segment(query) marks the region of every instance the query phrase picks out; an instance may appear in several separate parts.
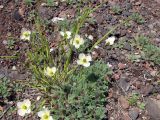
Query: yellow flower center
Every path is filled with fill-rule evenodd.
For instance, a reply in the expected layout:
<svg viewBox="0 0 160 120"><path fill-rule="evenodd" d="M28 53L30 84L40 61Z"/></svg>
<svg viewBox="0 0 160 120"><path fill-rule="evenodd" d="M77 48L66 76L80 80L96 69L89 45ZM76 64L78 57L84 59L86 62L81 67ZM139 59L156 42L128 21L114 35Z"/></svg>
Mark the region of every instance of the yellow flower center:
<svg viewBox="0 0 160 120"><path fill-rule="evenodd" d="M75 41L77 45L78 44L80 43L80 39L76 39Z"/></svg>
<svg viewBox="0 0 160 120"><path fill-rule="evenodd" d="M83 62L84 63L88 62L87 61L84 57Z"/></svg>
<svg viewBox="0 0 160 120"><path fill-rule="evenodd" d="M25 37L29 37L29 33L28 32L24 32L23 34Z"/></svg>
<svg viewBox="0 0 160 120"><path fill-rule="evenodd" d="M24 110L27 110L27 106L25 104L20 107Z"/></svg>
<svg viewBox="0 0 160 120"><path fill-rule="evenodd" d="M46 113L43 117L43 120L48 120L49 119L49 115L47 114Z"/></svg>

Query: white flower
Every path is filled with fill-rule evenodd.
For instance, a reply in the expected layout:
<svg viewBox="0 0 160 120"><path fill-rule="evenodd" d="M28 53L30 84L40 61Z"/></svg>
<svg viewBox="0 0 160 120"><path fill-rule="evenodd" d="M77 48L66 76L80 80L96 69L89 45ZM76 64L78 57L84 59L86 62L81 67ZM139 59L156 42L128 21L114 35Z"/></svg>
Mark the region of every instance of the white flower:
<svg viewBox="0 0 160 120"><path fill-rule="evenodd" d="M79 60L77 60L77 64L80 65L84 66L85 67L89 67L90 65L90 61L92 61L91 55L86 55L82 53L80 54L79 55Z"/></svg>
<svg viewBox="0 0 160 120"><path fill-rule="evenodd" d="M68 39L72 38L71 37L71 32L69 31L63 32L61 31L60 33L62 36L67 38Z"/></svg>
<svg viewBox="0 0 160 120"><path fill-rule="evenodd" d="M54 48L50 48L50 52L54 51Z"/></svg>
<svg viewBox="0 0 160 120"><path fill-rule="evenodd" d="M113 37L108 37L110 38L106 39L106 44L109 45L113 45L116 38L114 37L116 36L111 36Z"/></svg>
<svg viewBox="0 0 160 120"><path fill-rule="evenodd" d="M29 114L31 111L31 107L30 109L31 105L31 104L30 100L27 99L22 102L19 102L17 103L18 113L20 116L25 116L25 114Z"/></svg>
<svg viewBox="0 0 160 120"><path fill-rule="evenodd" d="M70 41L70 44L74 45L77 50L80 46L81 45L85 44L84 43L83 37L82 39L79 35L75 35L75 38Z"/></svg>
<svg viewBox="0 0 160 120"><path fill-rule="evenodd" d="M54 23L58 22L59 21L63 21L64 19L65 18L55 17L54 18L53 17L51 21Z"/></svg>
<svg viewBox="0 0 160 120"><path fill-rule="evenodd" d="M93 40L93 36L91 35L90 35L87 37L91 40Z"/></svg>
<svg viewBox="0 0 160 120"><path fill-rule="evenodd" d="M56 72L56 67L51 67L53 68L47 67L44 71L45 75L50 76L48 77L52 77Z"/></svg>
<svg viewBox="0 0 160 120"><path fill-rule="evenodd" d="M30 40L31 32L32 31L26 30L24 27L21 31L21 34L20 39L24 40L28 40L29 41Z"/></svg>
<svg viewBox="0 0 160 120"><path fill-rule="evenodd" d="M98 49L100 47L97 45L93 47L96 49Z"/></svg>
<svg viewBox="0 0 160 120"><path fill-rule="evenodd" d="M109 68L112 68L112 64L111 64L108 62L107 64Z"/></svg>
<svg viewBox="0 0 160 120"><path fill-rule="evenodd" d="M38 112L38 116L40 117L40 120L53 120L52 116L50 116L50 111L46 108L43 110Z"/></svg>
<svg viewBox="0 0 160 120"><path fill-rule="evenodd" d="M37 96L36 100L39 101L41 98L41 96Z"/></svg>

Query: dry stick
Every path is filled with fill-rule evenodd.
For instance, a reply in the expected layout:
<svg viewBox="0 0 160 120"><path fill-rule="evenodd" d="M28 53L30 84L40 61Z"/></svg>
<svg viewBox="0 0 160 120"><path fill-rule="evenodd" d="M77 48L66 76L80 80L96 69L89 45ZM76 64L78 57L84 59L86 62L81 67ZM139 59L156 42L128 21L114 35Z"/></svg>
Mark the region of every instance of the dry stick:
<svg viewBox="0 0 160 120"><path fill-rule="evenodd" d="M7 111L15 104L13 103L1 114L0 119L2 119L2 118Z"/></svg>
<svg viewBox="0 0 160 120"><path fill-rule="evenodd" d="M0 59L14 59L18 58L18 56L0 56Z"/></svg>

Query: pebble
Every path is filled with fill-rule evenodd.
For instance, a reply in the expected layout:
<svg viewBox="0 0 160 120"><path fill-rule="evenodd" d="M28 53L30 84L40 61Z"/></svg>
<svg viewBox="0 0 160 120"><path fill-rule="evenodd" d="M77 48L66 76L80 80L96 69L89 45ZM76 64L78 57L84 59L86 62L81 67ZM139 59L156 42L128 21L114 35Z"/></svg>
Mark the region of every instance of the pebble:
<svg viewBox="0 0 160 120"><path fill-rule="evenodd" d="M160 94L158 94L157 97L158 100L160 100Z"/></svg>
<svg viewBox="0 0 160 120"><path fill-rule="evenodd" d="M129 43L125 43L123 48L126 50L131 51L131 45Z"/></svg>
<svg viewBox="0 0 160 120"><path fill-rule="evenodd" d="M121 70L126 68L126 64L120 63L119 62L118 67L120 70Z"/></svg>
<svg viewBox="0 0 160 120"><path fill-rule="evenodd" d="M118 82L118 86L125 92L129 90L130 84L127 79L127 77L124 77L124 76L120 78Z"/></svg>
<svg viewBox="0 0 160 120"><path fill-rule="evenodd" d="M129 111L129 115L132 120L136 120L138 118L139 114L139 110L137 109L133 109Z"/></svg>
<svg viewBox="0 0 160 120"><path fill-rule="evenodd" d="M23 19L23 15L22 17L21 14L20 15L19 10L18 10L14 11L14 12L13 16L15 20L20 21L24 20Z"/></svg>
<svg viewBox="0 0 160 120"><path fill-rule="evenodd" d="M115 74L111 77L115 80L119 80L120 78L120 74Z"/></svg>
<svg viewBox="0 0 160 120"><path fill-rule="evenodd" d="M2 5L0 5L0 10L4 8L4 6Z"/></svg>
<svg viewBox="0 0 160 120"><path fill-rule="evenodd" d="M148 98L147 101L146 108L150 117L151 117L151 120L160 120L160 113L159 115L160 111L160 100L157 100L152 98Z"/></svg>
<svg viewBox="0 0 160 120"><path fill-rule="evenodd" d="M153 85L149 85L145 86L144 88L142 88L141 92L144 96L148 96L148 95L153 93L154 88Z"/></svg>
<svg viewBox="0 0 160 120"><path fill-rule="evenodd" d="M120 98L118 100L120 104L122 107L122 108L127 109L129 108L129 103L127 99L123 96L120 96Z"/></svg>

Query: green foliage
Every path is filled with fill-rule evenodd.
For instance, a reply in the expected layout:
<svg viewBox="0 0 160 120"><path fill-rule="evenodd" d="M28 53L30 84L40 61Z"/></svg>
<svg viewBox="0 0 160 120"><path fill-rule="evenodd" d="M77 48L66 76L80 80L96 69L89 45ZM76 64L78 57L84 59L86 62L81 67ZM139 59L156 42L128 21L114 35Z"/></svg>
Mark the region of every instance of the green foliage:
<svg viewBox="0 0 160 120"><path fill-rule="evenodd" d="M7 48L12 49L13 49L15 44L15 40L13 38L9 38L7 41Z"/></svg>
<svg viewBox="0 0 160 120"><path fill-rule="evenodd" d="M145 21L143 17L138 13L134 13L131 15L131 19L137 23L138 24L143 24Z"/></svg>
<svg viewBox="0 0 160 120"><path fill-rule="evenodd" d="M4 98L8 98L6 97L10 96L10 92L7 90L9 90L9 86L10 80L5 77L1 78L0 79L0 96Z"/></svg>
<svg viewBox="0 0 160 120"><path fill-rule="evenodd" d="M130 105L137 105L137 102L139 98L139 95L135 93L128 99Z"/></svg>
<svg viewBox="0 0 160 120"><path fill-rule="evenodd" d="M129 54L128 57L128 59L132 61L133 62L139 62L139 61L141 57L141 55L131 54Z"/></svg>
<svg viewBox="0 0 160 120"><path fill-rule="evenodd" d="M105 92L107 91L108 87L108 82L104 79L104 75L109 74L110 74L110 72L107 65L101 62L96 62L95 64L76 73L71 76L70 77L70 81L69 83L64 85L60 91L55 91L55 93L58 98L53 100L52 101L53 106L56 106L56 108L53 108L54 116L56 120L60 119L69 120L74 119L74 120L78 119L83 120L100 120L105 117L105 108L104 104L106 100Z"/></svg>
<svg viewBox="0 0 160 120"><path fill-rule="evenodd" d="M145 103L141 103L137 104L138 107L143 110L145 109Z"/></svg>
<svg viewBox="0 0 160 120"><path fill-rule="evenodd" d="M143 55L142 57L147 60L154 62L156 64L160 64L160 48L156 46L151 43L150 43L149 39L143 36L140 36L136 38L136 43L138 48L142 49L143 52L142 56Z"/></svg>
<svg viewBox="0 0 160 120"><path fill-rule="evenodd" d="M30 5L32 4L33 0L25 0L25 4Z"/></svg>
<svg viewBox="0 0 160 120"><path fill-rule="evenodd" d="M112 7L112 10L114 14L118 14L118 15L122 13L122 10L119 5L116 5Z"/></svg>

